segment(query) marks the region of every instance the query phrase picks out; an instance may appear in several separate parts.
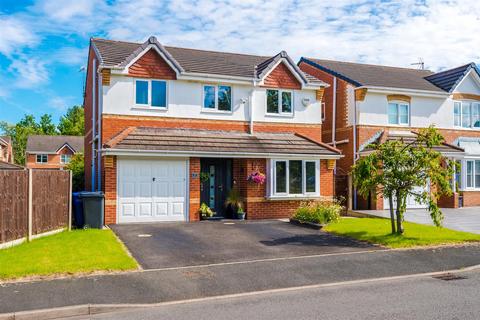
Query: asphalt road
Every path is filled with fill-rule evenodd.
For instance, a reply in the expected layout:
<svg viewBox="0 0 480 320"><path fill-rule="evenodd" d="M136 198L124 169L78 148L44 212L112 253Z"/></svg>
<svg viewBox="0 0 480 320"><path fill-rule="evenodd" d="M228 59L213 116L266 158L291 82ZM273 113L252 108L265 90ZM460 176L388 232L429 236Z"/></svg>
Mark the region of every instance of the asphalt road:
<svg viewBox="0 0 480 320"><path fill-rule="evenodd" d="M480 313L479 294L480 290L480 271L459 273L467 279L444 281L427 276L419 278L395 280L309 289L301 289L287 292L262 294L251 296L213 300L149 308L121 313L104 314L91 317L77 319L114 319L118 320L127 319L180 319L184 320L245 319L253 320L262 319L290 320L311 319L333 319L337 320L348 319L403 319L407 320L416 319L479 319Z"/></svg>

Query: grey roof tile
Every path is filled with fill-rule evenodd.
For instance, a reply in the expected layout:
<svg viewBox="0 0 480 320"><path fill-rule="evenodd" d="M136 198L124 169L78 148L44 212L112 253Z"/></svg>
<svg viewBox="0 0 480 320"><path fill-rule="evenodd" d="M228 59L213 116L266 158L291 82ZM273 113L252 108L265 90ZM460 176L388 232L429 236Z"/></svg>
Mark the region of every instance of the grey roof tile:
<svg viewBox="0 0 480 320"><path fill-rule="evenodd" d="M66 143L76 151L74 152L83 152L84 148L84 136L73 136L51 135L29 135L27 141L26 152L32 153L39 152L44 152L51 153L56 152L60 148Z"/></svg>
<svg viewBox="0 0 480 320"><path fill-rule="evenodd" d="M451 69L436 73L426 77L427 80L434 84L438 87L447 92L451 92L469 71L473 68L479 72L474 63L470 63L465 65Z"/></svg>

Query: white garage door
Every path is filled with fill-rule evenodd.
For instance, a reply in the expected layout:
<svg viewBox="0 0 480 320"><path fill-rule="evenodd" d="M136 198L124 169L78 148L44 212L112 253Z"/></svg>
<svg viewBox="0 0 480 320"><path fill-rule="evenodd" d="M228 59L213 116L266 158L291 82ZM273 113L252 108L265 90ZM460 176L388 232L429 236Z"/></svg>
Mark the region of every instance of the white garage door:
<svg viewBox="0 0 480 320"><path fill-rule="evenodd" d="M415 197L410 195L408 195L406 201L406 205L407 209L414 209L427 208L427 204L416 201ZM389 203L388 198L384 198L384 209L389 209ZM423 192L424 188L422 187L416 187L413 191L419 193ZM394 199L394 208L396 208L396 202Z"/></svg>
<svg viewBox="0 0 480 320"><path fill-rule="evenodd" d="M132 160L120 159L118 162L118 190L117 194L118 198L118 223L137 222L170 221L186 221L186 168L187 164L186 160Z"/></svg>

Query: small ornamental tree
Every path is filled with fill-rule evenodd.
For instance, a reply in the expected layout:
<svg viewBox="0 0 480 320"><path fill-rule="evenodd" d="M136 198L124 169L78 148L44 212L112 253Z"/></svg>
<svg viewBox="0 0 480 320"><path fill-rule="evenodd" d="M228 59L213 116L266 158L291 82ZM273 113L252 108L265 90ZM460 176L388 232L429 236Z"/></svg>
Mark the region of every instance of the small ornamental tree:
<svg viewBox="0 0 480 320"><path fill-rule="evenodd" d="M360 195L367 197L369 193L380 194L389 201L392 233L403 234L403 220L406 209L406 201L408 196L413 196L416 201L427 204L427 208L436 227L442 225L443 216L437 204L438 196L453 194L450 183L453 172L453 163L446 161L434 147L442 144L445 140L434 126L420 130L416 140L405 142L403 140L387 141L383 143L371 145L373 152L359 159L353 167L353 175L354 183ZM418 187L422 187L422 191L418 191ZM396 205L394 209L394 200Z"/></svg>
<svg viewBox="0 0 480 320"><path fill-rule="evenodd" d="M82 153L78 153L74 155L73 155L70 162L65 168L72 171L72 189L74 192L79 191L83 191L84 189L84 157Z"/></svg>

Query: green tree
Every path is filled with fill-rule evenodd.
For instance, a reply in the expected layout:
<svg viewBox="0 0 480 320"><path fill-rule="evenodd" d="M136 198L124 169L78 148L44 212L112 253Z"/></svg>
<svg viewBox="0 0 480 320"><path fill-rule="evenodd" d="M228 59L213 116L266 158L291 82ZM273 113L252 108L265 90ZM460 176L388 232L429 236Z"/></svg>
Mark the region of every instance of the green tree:
<svg viewBox="0 0 480 320"><path fill-rule="evenodd" d="M367 197L370 192L376 194L380 193L389 200L392 229L392 233L402 234L404 232L403 225L403 220L406 209L406 201L408 196L413 196L417 201L428 204L430 215L435 225L441 226L443 216L437 204L437 198L443 194L451 196L452 192L450 183L453 172L453 163L446 162L439 152L435 151L434 147L442 144L445 140L436 128L431 127L420 130L417 139L408 143L401 140L387 141L381 144L369 146L375 150L368 155L359 159L353 168L354 183L358 191L362 196ZM418 187L423 187L423 191L418 193ZM394 199L397 204L394 210Z"/></svg>
<svg viewBox="0 0 480 320"><path fill-rule="evenodd" d="M82 153L78 153L78 154L73 155L70 161L70 163L65 168L72 171L72 190L75 191L83 191L84 189L84 157Z"/></svg>
<svg viewBox="0 0 480 320"><path fill-rule="evenodd" d="M25 154L27 139L29 135L40 134L47 134L49 135L56 134L55 127L51 120L51 116L46 114L41 117L40 123L37 123L33 115L26 115L15 125L8 124L7 122L0 122L0 129L7 135L11 137L13 146L14 159L17 164L25 165Z"/></svg>
<svg viewBox="0 0 480 320"><path fill-rule="evenodd" d="M79 136L84 135L84 108L81 106L73 106L67 110L66 114L60 118L60 121L57 128L61 135L74 135Z"/></svg>

